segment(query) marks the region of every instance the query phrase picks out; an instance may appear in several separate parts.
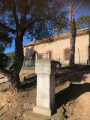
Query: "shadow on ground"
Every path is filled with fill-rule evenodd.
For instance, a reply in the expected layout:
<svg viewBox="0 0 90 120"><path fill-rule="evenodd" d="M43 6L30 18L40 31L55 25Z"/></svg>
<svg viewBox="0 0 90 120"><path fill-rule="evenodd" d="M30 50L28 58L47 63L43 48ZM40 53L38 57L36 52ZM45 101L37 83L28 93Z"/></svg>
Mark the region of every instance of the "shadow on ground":
<svg viewBox="0 0 90 120"><path fill-rule="evenodd" d="M24 78L24 82L22 82L22 90L25 90L29 88L34 87L35 89L36 85L37 75L34 73L30 75L26 78Z"/></svg>
<svg viewBox="0 0 90 120"><path fill-rule="evenodd" d="M63 82L64 81L77 82L85 81L86 77L85 74L86 74L90 73L89 71L79 71L69 70L65 70L60 73L58 72L55 76L55 78L57 81L60 80Z"/></svg>
<svg viewBox="0 0 90 120"><path fill-rule="evenodd" d="M56 102L55 100L56 106L57 109L63 105L64 104L65 104L71 100L78 98L79 96L87 92L90 92L90 83L86 83L84 84L69 84L71 85L67 88L59 92L55 95L55 98Z"/></svg>
<svg viewBox="0 0 90 120"><path fill-rule="evenodd" d="M58 72L55 76L57 83L58 83L57 86L63 83L63 85L65 81L69 81L70 82L70 86L67 88L63 90L58 92L55 96L55 100L56 106L57 109L63 105L63 104L67 104L69 101L77 98L81 95L87 92L90 92L90 83L87 83L86 79L87 79L87 76L86 75L90 73L90 66L86 67L87 66L79 66L82 68L76 69L77 68L73 69L63 69L59 71ZM79 84L79 83L83 81L84 83L86 80L86 83L82 84ZM77 82L78 84L76 84Z"/></svg>

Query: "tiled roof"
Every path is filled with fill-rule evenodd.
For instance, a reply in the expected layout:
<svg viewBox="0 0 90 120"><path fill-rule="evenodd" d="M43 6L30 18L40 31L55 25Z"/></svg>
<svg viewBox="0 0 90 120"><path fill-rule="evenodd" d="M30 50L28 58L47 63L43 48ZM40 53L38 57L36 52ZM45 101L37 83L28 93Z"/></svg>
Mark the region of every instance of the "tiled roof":
<svg viewBox="0 0 90 120"><path fill-rule="evenodd" d="M70 32L66 33L60 34L59 35L53 36L47 38L43 38L40 40L33 41L23 46L26 47L31 46L42 43L55 41L56 40L61 40L67 38L71 37L70 36ZM90 34L90 28L87 28L83 29L77 30L77 36L84 35L84 34L88 34L88 31Z"/></svg>
<svg viewBox="0 0 90 120"><path fill-rule="evenodd" d="M29 46L33 46L35 43L35 41L33 41L25 45L24 46L24 47Z"/></svg>

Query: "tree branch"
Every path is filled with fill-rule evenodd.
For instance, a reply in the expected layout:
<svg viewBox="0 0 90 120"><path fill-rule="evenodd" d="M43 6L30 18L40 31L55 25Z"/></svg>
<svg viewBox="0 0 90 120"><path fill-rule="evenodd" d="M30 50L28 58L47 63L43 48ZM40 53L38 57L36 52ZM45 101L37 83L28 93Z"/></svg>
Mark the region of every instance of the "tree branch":
<svg viewBox="0 0 90 120"><path fill-rule="evenodd" d="M81 6L84 1L85 0L82 0L78 7L76 9L73 13L74 14Z"/></svg>
<svg viewBox="0 0 90 120"><path fill-rule="evenodd" d="M23 15L22 13L20 23L20 27L21 27L23 23L25 26L26 27L22 28L22 31L21 36L24 35L25 32L29 24L27 24L32 22L30 22L31 20L28 22L26 20L26 15L25 14ZM29 12L32 7L34 3L34 1L32 0L30 0L30 4L26 7L28 7L28 10ZM22 19L24 19L24 23L21 22L23 22Z"/></svg>
<svg viewBox="0 0 90 120"><path fill-rule="evenodd" d="M30 19L32 20L29 19L26 24L22 32L22 34L24 34L26 30L28 27L28 26L32 25L36 22L42 22L40 21L50 20L51 17L49 15L48 17L41 19L39 18L34 20Z"/></svg>
<svg viewBox="0 0 90 120"><path fill-rule="evenodd" d="M30 4L28 6L29 11L32 7L34 3L34 1L32 0L30 0Z"/></svg>
<svg viewBox="0 0 90 120"><path fill-rule="evenodd" d="M66 4L61 0L60 0L62 4L68 8L70 7Z"/></svg>
<svg viewBox="0 0 90 120"><path fill-rule="evenodd" d="M0 27L5 30L14 34L16 33L16 30L13 29L8 27L9 26L5 26L5 24L0 23Z"/></svg>
<svg viewBox="0 0 90 120"><path fill-rule="evenodd" d="M19 27L19 23L16 11L16 8L15 1L13 0L11 2L11 7L13 14L14 20L15 18L16 27L18 28Z"/></svg>
<svg viewBox="0 0 90 120"><path fill-rule="evenodd" d="M72 7L73 5L75 0L73 0L71 4Z"/></svg>

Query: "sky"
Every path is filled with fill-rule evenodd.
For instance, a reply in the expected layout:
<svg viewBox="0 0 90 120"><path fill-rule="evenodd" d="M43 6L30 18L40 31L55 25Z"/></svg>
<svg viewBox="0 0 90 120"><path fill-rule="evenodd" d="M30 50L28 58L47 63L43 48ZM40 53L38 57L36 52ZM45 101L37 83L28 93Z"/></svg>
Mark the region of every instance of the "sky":
<svg viewBox="0 0 90 120"><path fill-rule="evenodd" d="M82 5L74 15L75 20L77 20L77 18L81 16L84 15L84 16L89 15L90 16L90 2L87 5L85 1ZM5 53L10 53L10 52L14 52L14 49L15 49L15 44L14 44L14 40L11 47L10 48L8 48L5 50ZM28 39L25 36L23 37L23 45L28 44L29 42L32 42ZM74 9L77 7L77 5L75 5ZM78 2L81 3L79 1L77 2L78 5ZM64 9L69 10L67 8ZM90 1L90 0L89 0Z"/></svg>

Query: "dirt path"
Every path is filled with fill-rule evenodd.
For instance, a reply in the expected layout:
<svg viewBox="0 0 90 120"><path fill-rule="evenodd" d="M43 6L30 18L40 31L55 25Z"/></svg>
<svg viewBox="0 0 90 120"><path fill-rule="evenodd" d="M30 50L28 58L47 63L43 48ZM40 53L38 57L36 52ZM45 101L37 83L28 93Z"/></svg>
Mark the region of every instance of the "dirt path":
<svg viewBox="0 0 90 120"><path fill-rule="evenodd" d="M74 100L69 101L66 105L65 107L66 111L65 115L69 117L68 118L67 120L90 120L90 74L84 74L83 77L84 75L85 79L78 83L79 82L72 82L72 91L71 91L73 95L76 99Z"/></svg>

